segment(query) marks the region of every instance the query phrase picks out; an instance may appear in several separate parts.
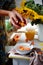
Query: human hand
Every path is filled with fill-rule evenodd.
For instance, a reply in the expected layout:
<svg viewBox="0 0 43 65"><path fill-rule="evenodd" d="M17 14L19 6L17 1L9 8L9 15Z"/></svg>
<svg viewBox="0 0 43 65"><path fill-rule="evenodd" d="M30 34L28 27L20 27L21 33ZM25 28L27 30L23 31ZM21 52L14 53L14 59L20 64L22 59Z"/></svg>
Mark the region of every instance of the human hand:
<svg viewBox="0 0 43 65"><path fill-rule="evenodd" d="M17 20L20 19L20 21L25 22L26 25L27 22L26 21L17 11L13 10L14 11L9 12L9 15L11 24L17 28L21 28L20 27L18 24L19 21Z"/></svg>

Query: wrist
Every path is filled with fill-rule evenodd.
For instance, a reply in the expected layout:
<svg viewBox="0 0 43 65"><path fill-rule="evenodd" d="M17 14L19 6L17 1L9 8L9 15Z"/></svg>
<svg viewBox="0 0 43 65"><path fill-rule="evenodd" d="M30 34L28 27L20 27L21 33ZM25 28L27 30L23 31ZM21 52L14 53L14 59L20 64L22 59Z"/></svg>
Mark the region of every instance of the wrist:
<svg viewBox="0 0 43 65"><path fill-rule="evenodd" d="M12 11L8 11L7 13L8 17L9 15L11 12Z"/></svg>
<svg viewBox="0 0 43 65"><path fill-rule="evenodd" d="M16 12L15 8L14 10L13 8L12 12Z"/></svg>

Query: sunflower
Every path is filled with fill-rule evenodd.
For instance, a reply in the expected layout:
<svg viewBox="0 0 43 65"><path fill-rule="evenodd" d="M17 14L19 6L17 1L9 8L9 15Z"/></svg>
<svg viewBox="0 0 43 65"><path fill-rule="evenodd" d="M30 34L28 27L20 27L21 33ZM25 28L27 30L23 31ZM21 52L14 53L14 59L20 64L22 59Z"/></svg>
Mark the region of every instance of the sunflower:
<svg viewBox="0 0 43 65"><path fill-rule="evenodd" d="M34 21L40 19L42 24L43 22L43 15L39 15L38 13L31 9L26 7L25 5L26 1L27 0L22 0L21 5L21 7L19 8L17 7L14 9L24 17L26 18L30 18L33 22L34 19Z"/></svg>

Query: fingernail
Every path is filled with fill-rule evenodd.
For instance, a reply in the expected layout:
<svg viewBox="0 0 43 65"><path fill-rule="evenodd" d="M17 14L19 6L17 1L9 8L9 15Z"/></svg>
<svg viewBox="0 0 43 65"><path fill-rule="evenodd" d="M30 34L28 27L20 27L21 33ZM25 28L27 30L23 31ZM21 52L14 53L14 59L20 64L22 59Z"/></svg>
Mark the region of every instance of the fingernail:
<svg viewBox="0 0 43 65"><path fill-rule="evenodd" d="M18 23L18 21L15 22Z"/></svg>

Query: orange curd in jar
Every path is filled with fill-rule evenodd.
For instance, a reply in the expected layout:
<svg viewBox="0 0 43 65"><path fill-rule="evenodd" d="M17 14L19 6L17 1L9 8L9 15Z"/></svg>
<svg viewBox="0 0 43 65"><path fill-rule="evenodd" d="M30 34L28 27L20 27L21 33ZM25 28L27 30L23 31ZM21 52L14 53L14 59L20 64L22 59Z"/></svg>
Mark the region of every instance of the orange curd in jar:
<svg viewBox="0 0 43 65"><path fill-rule="evenodd" d="M24 34L26 35L26 39L31 40L33 40L34 39L35 31L36 30L30 29Z"/></svg>

